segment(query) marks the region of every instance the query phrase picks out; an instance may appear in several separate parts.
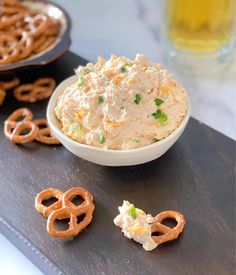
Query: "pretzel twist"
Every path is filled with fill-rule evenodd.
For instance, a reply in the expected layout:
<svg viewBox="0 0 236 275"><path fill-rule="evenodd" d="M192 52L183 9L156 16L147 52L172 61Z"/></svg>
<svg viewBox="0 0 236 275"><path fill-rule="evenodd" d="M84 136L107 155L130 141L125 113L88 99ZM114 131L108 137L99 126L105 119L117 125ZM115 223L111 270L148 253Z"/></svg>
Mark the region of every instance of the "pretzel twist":
<svg viewBox="0 0 236 275"><path fill-rule="evenodd" d="M4 101L6 96L6 92L2 85L0 85L0 107L2 105Z"/></svg>
<svg viewBox="0 0 236 275"><path fill-rule="evenodd" d="M12 89L17 86L18 86L20 82L19 78L15 77L11 80L9 81L0 81L0 87L1 87L6 90L8 90Z"/></svg>
<svg viewBox="0 0 236 275"><path fill-rule="evenodd" d="M22 20L23 16L23 14L16 14L9 16L10 15L1 16L0 21L0 30L7 29L7 28L13 26L11 25L15 25L18 22Z"/></svg>
<svg viewBox="0 0 236 275"><path fill-rule="evenodd" d="M9 13L14 13L21 12L25 10L26 10L26 6L23 5L21 1L17 0L1 0L0 12L1 10L4 14L5 11L5 14L8 10Z"/></svg>
<svg viewBox="0 0 236 275"><path fill-rule="evenodd" d="M23 31L18 33L18 41L17 45L19 53L18 54L17 59L19 59L21 60L26 58L30 56L32 52L33 46L33 37L30 35L26 33L28 32ZM17 32L14 33L17 35Z"/></svg>
<svg viewBox="0 0 236 275"><path fill-rule="evenodd" d="M0 81L0 106L2 105L5 99L6 95L6 91L11 89L20 84L18 83L20 82L18 78L16 77L15 76L12 80L8 81Z"/></svg>
<svg viewBox="0 0 236 275"><path fill-rule="evenodd" d="M25 84L21 85L14 89L13 94L14 96L18 101L27 102L33 103L34 102L43 100L49 97L52 93L56 85L56 83L54 79L45 77L46 78L40 78L37 80L32 84Z"/></svg>
<svg viewBox="0 0 236 275"><path fill-rule="evenodd" d="M37 53L40 52L40 49L42 46L43 45L47 42L47 37L45 36L41 36L34 39L33 50L32 48L33 52Z"/></svg>
<svg viewBox="0 0 236 275"><path fill-rule="evenodd" d="M36 54L41 52L45 50L55 42L56 38L54 37L47 37L49 38L45 38L44 42L39 46L37 47L39 48L35 49L35 52Z"/></svg>
<svg viewBox="0 0 236 275"><path fill-rule="evenodd" d="M60 190L54 189L47 189L43 191L36 196L35 202L35 206L38 211L48 218L47 223L47 229L48 233L56 238L68 238L77 236L91 221L93 212L95 207L93 201L93 197L91 193L85 189L80 187L76 187L70 189L64 193L60 194ZM55 224L56 219L64 219L69 218L70 220L68 229L63 231L56 229ZM47 208L41 203L49 197L55 197L56 195L59 200ZM80 196L84 199L83 203L77 206L70 201L77 195ZM78 223L77 218L82 215L85 215L82 221Z"/></svg>
<svg viewBox="0 0 236 275"><path fill-rule="evenodd" d="M178 238L179 234L183 231L185 225L185 221L184 216L180 213L176 211L164 211L155 216L155 220L151 225L151 229L152 233L156 232L160 232L164 234L163 235L157 236L152 236L153 240L158 244L161 244L165 242L173 240ZM171 228L162 224L162 221L169 218L174 219L176 220L177 224L175 227Z"/></svg>
<svg viewBox="0 0 236 275"><path fill-rule="evenodd" d="M62 202L61 198L63 193L58 189L50 188L44 190L38 194L37 195L35 199L35 206L36 210L44 216L47 217L54 211L62 207ZM43 203L44 200L50 199L51 198L55 198L58 200L49 206L45 206Z"/></svg>
<svg viewBox="0 0 236 275"><path fill-rule="evenodd" d="M8 33L7 33L3 35L0 35L0 64L10 63L10 62L14 61L18 54L19 54L19 50L17 46L17 41L13 35L14 34Z"/></svg>
<svg viewBox="0 0 236 275"><path fill-rule="evenodd" d="M30 110L26 108L20 108L12 113L7 119L4 123L4 133L5 137L13 143L23 144L31 141L35 138L37 134L39 129L38 128L31 120L32 120L33 116ZM27 130L31 130L27 133L23 133ZM19 121L20 120L23 116L23 119Z"/></svg>
<svg viewBox="0 0 236 275"><path fill-rule="evenodd" d="M38 126L39 130L37 136L34 138L38 141L42 143L51 144L60 144L60 143L56 138L51 132L50 128L49 128L47 120L43 118L35 120L34 119L34 123ZM43 128L41 130L41 127L45 127Z"/></svg>
<svg viewBox="0 0 236 275"><path fill-rule="evenodd" d="M32 34L34 36L38 36L45 31L46 31L48 23L48 17L46 15L42 14L38 14L33 16L29 16L25 17L25 21L28 22L28 33Z"/></svg>
<svg viewBox="0 0 236 275"><path fill-rule="evenodd" d="M28 8L23 2L16 0L7 1L1 0L0 9L0 64L7 64L19 61L27 58L31 56L42 52L46 50L55 42L59 35L61 27L60 21L53 18L46 14L37 12Z"/></svg>
<svg viewBox="0 0 236 275"><path fill-rule="evenodd" d="M22 12L23 12L27 9L25 7L15 6L0 6L0 13L9 14L14 14Z"/></svg>
<svg viewBox="0 0 236 275"><path fill-rule="evenodd" d="M22 6L21 1L17 0L2 0L2 4L8 6L17 6L21 7Z"/></svg>

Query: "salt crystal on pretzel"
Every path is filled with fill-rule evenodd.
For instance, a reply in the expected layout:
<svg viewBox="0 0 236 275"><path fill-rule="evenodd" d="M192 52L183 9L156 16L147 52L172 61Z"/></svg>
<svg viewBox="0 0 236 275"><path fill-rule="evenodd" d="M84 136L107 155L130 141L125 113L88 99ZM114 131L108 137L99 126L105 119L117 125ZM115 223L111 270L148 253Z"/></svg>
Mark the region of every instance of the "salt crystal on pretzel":
<svg viewBox="0 0 236 275"><path fill-rule="evenodd" d="M45 31L46 31L48 24L48 17L44 14L40 14L40 13L32 17L26 17L26 21L29 22L29 33L33 35L34 36L38 36L44 32Z"/></svg>
<svg viewBox="0 0 236 275"><path fill-rule="evenodd" d="M18 42L17 46L19 51L18 57L17 58L21 60L26 58L30 56L32 52L33 46L33 39L32 35L30 35L26 32L24 31L20 32L19 30L18 37Z"/></svg>

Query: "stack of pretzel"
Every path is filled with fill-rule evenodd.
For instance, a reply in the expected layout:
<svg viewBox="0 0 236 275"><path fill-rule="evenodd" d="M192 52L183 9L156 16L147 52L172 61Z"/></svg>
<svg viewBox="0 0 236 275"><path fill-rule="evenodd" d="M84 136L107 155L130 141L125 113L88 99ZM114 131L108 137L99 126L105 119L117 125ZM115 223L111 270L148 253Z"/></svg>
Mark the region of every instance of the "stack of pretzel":
<svg viewBox="0 0 236 275"><path fill-rule="evenodd" d="M12 143L18 144L22 144L30 142L34 140L42 143L51 144L61 144L52 133L47 122L44 118L33 120L33 115L31 111L27 108L21 108L16 110L5 120L4 125L4 133L6 138ZM15 76L12 80L8 81L0 81L0 107L3 102L7 93L6 91L13 89L13 96L19 101L23 102L32 103L46 99L50 97L56 85L55 79L47 77L37 79L35 82L26 84L19 85L21 80Z"/></svg>
<svg viewBox="0 0 236 275"><path fill-rule="evenodd" d="M0 3L0 64L7 64L22 60L39 53L45 50L54 43L60 31L60 22L45 14L40 12L32 11L19 0L1 0Z"/></svg>
<svg viewBox="0 0 236 275"><path fill-rule="evenodd" d="M63 193L59 189L49 188L44 190L37 195L35 199L35 207L37 211L47 218L47 230L49 234L56 238L72 238L78 235L92 220L93 216L93 212L95 208L93 201L93 195L87 190L83 188L79 187L74 187ZM69 228L66 230L58 230L55 224L56 220L61 220L70 218ZM76 205L72 202L72 198L77 196L81 197L83 200L82 204ZM46 206L42 203L46 200L51 198L55 198L58 200L49 206ZM78 217L84 218L80 221L78 221Z"/></svg>
<svg viewBox="0 0 236 275"><path fill-rule="evenodd" d="M19 144L24 144L35 140L42 143L49 144L61 144L52 133L49 127L46 119L42 118L33 120L33 114L29 109L25 108L21 108L16 110L5 120L4 125L4 134L7 139L12 143Z"/></svg>

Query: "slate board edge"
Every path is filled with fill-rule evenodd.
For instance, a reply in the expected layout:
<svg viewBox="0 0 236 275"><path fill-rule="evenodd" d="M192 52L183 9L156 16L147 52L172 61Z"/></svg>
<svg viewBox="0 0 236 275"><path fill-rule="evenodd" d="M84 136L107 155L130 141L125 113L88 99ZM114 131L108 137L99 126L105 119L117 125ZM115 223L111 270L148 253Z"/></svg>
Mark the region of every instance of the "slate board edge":
<svg viewBox="0 0 236 275"><path fill-rule="evenodd" d="M40 251L26 238L9 224L8 222L1 217L0 218L0 233L1 233L18 249L33 263L45 274L56 275L63 275L64 273L52 262Z"/></svg>

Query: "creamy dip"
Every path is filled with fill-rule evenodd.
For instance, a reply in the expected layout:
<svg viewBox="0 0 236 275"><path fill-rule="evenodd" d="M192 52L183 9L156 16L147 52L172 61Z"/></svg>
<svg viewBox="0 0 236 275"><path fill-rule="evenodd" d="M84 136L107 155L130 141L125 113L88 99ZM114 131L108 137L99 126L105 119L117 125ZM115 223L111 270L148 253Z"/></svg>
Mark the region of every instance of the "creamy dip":
<svg viewBox="0 0 236 275"><path fill-rule="evenodd" d="M131 204L127 201L123 201L123 205L119 207L118 208L119 212L118 216L114 219L114 223L121 228L124 235L130 239L132 239L141 244L142 244L144 249L148 251L150 251L157 247L158 244L152 239L151 232L151 226L150 224L155 220L150 214L146 214L143 210L137 208L132 204Z"/></svg>
<svg viewBox="0 0 236 275"><path fill-rule="evenodd" d="M106 149L123 150L138 148L153 143L166 137L174 130L178 127L186 114L188 107L188 101L186 92L182 86L172 78L171 74L166 70L161 69L159 64L155 64L148 61L144 55L138 54L134 60L123 57L119 57L112 55L108 61L98 57L98 62L94 65L90 63L85 67L80 66L76 71L78 78L77 82L65 89L64 93L60 96L55 109L55 113L62 125L62 131L69 137L78 142Z"/></svg>

